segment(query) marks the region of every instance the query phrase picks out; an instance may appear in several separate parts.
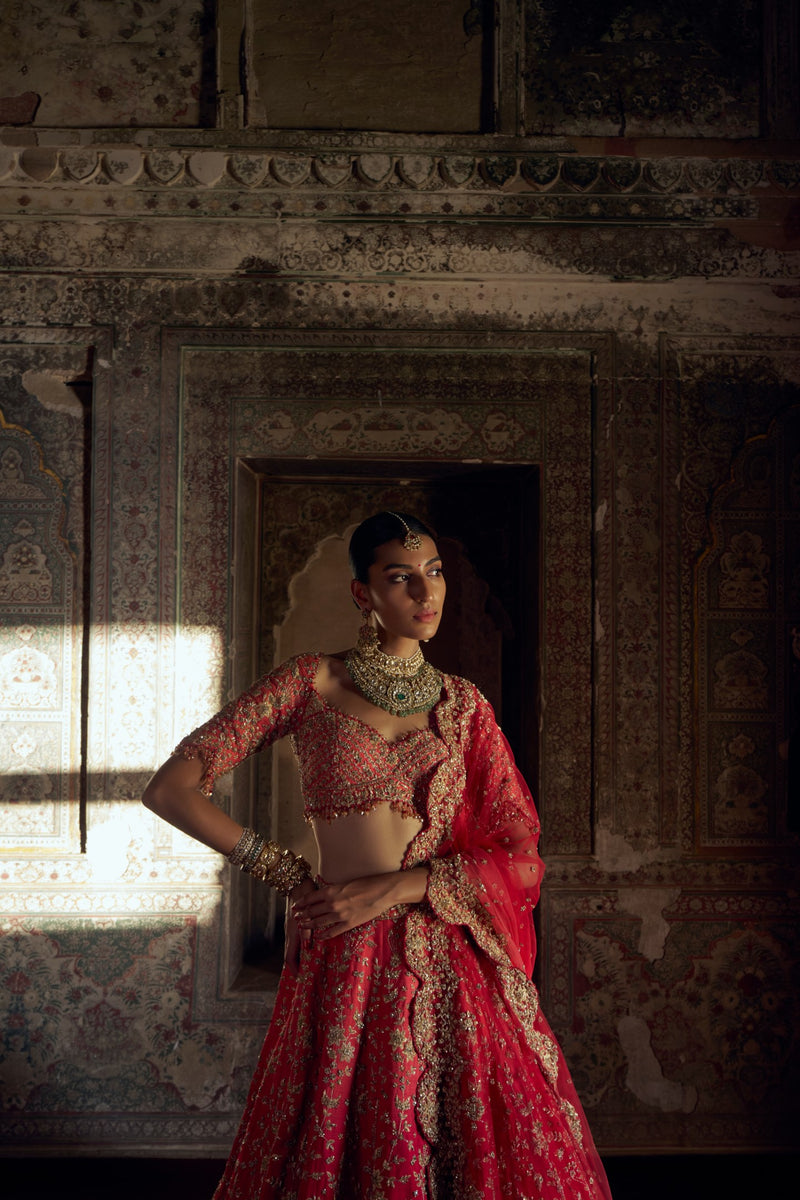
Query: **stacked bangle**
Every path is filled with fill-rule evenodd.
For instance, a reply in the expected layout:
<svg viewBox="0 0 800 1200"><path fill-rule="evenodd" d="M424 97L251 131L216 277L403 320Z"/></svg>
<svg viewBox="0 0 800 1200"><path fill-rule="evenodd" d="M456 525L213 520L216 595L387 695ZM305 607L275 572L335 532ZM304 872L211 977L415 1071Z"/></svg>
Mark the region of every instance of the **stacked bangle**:
<svg viewBox="0 0 800 1200"><path fill-rule="evenodd" d="M227 857L231 865L240 866L243 871L247 871L257 857L266 840L251 829L245 828L237 844Z"/></svg>
<svg viewBox="0 0 800 1200"><path fill-rule="evenodd" d="M311 867L305 858L281 847L276 843L266 839L251 829L245 828L237 844L227 857L230 864L240 866L242 871L248 873L274 887L283 895L288 895L293 888L311 875Z"/></svg>

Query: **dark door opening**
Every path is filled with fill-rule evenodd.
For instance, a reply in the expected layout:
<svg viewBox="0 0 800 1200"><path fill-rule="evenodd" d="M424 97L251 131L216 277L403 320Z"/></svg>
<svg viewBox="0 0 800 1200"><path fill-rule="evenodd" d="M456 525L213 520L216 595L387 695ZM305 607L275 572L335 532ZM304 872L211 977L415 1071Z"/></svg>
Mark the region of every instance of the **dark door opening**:
<svg viewBox="0 0 800 1200"><path fill-rule="evenodd" d="M322 463L279 460L249 460L241 465L242 487L249 499L238 510L250 529L237 528L237 558L244 570L237 572L236 591L248 598L243 608L250 611L252 674L268 672L275 663L275 630L288 610L290 580L305 569L324 539L337 536L373 512L386 508L413 512L436 531L448 585L445 616L436 638L425 649L426 656L440 669L472 679L492 703L520 767L534 793L537 789L539 764L540 472L535 465L510 466L425 462ZM280 917L268 889L255 889L243 910L246 962L279 965L280 937L264 940L264 926L280 932ZM261 828L269 828L282 801L273 791L273 771L265 755L253 775L252 815ZM237 643L245 640L244 620L237 616ZM341 588L349 591L349 578L342 576ZM328 644L310 648L341 649Z"/></svg>

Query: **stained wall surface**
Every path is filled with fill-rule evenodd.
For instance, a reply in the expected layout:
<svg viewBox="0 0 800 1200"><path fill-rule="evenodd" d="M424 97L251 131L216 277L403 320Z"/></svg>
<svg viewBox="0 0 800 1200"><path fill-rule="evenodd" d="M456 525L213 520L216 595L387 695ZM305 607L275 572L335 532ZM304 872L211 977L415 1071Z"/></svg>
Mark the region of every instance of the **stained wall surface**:
<svg viewBox="0 0 800 1200"><path fill-rule="evenodd" d="M529 0L524 6L527 57L526 84L530 131L629 136L695 136L726 137L759 136L762 27L761 5L751 0L713 0L701 6L689 0L672 0L668 5L580 2L567 6Z"/></svg>
<svg viewBox="0 0 800 1200"><path fill-rule="evenodd" d="M787 1148L797 1128L790 1083L797 1064L796 796L800 604L798 162L783 78L786 50L747 67L704 34L719 79L738 80L735 102L684 141L686 114L662 80L669 114L644 143L575 117L529 74L533 51L567 90L593 45L617 71L606 34L581 48L534 33L499 4L489 25L465 3L464 21L493 52L480 57L481 132L266 127L258 74L265 27L247 27L239 60L240 6L218 5L212 91L197 51L198 5L131 5L131 37L107 27L108 4L79 8L95 41L91 65L70 66L71 42L38 44L18 14L35 100L5 59L0 144L0 748L2 1088L0 1132L6 1151L224 1153L233 1134L274 994L274 968L248 955L265 903L214 856L149 816L137 802L148 776L180 737L262 669L299 577L322 545L383 502L450 494L448 481L484 472L521 520L495 521L489 501L449 512L450 532L475 561L491 637L502 636L507 662L532 638L539 650L517 675L523 716L503 714L540 800L548 874L539 916L543 1005L561 1039L601 1147L610 1152ZM156 12L177 22L167 48L188 69L144 74L126 111L91 95L110 71L126 81ZM218 800L239 816L276 821L276 775L267 759L222 786ZM664 43L693 33L659 25ZM546 101L550 128L531 136ZM535 547L514 575L518 546Z"/></svg>
<svg viewBox="0 0 800 1200"><path fill-rule="evenodd" d="M165 125L189 127L206 124L208 55L213 66L214 22L212 5L206 0L123 0L122 4L105 0L80 0L76 3L55 3L51 0L8 0L2 11L3 36L0 45L0 77L3 83L0 116L2 123L23 124L35 121L46 126L68 127Z"/></svg>
<svg viewBox="0 0 800 1200"><path fill-rule="evenodd" d="M378 0L366 6L354 0L269 0L255 10L252 39L254 88L258 97L259 120L273 128L297 128L465 132L478 133L481 125L481 75L483 40L480 17L462 0L452 0L434 5L418 0L399 5L390 0Z"/></svg>

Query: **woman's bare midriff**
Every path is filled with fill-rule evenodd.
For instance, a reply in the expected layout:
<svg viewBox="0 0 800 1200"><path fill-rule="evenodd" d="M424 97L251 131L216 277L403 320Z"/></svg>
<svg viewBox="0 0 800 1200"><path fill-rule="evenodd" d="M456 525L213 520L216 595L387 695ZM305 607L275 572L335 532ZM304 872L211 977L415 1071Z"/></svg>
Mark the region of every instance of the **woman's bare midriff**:
<svg viewBox="0 0 800 1200"><path fill-rule="evenodd" d="M400 870L409 844L422 827L422 822L415 818L404 817L386 802L381 802L365 813L348 813L329 821L314 818L312 825L319 851L319 874L328 883L342 883L373 874L382 874Z"/></svg>

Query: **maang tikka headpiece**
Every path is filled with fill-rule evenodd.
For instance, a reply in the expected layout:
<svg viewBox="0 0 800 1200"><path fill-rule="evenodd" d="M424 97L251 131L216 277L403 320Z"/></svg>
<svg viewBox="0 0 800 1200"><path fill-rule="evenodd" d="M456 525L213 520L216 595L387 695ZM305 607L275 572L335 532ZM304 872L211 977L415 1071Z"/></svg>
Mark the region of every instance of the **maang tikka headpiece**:
<svg viewBox="0 0 800 1200"><path fill-rule="evenodd" d="M419 550L422 545L422 536L418 533L412 530L401 516L391 510L387 510L389 514L396 518L401 524L405 531L405 536L401 539L403 547L407 550Z"/></svg>

